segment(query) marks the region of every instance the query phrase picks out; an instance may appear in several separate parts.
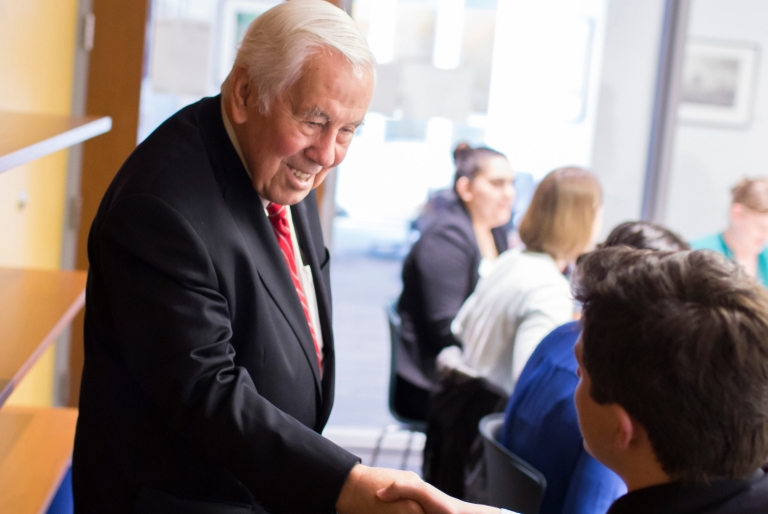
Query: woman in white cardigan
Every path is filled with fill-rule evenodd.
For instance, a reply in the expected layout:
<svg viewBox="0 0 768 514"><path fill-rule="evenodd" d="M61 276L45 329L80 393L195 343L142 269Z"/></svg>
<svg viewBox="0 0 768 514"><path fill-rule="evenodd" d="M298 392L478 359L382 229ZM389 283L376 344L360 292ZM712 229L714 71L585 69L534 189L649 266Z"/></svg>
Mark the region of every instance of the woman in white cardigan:
<svg viewBox="0 0 768 514"><path fill-rule="evenodd" d="M602 224L601 190L598 181L589 171L574 167L555 169L540 182L519 228L520 238L527 248L507 251L498 258L491 273L482 278L474 292L464 303L452 325L452 331L464 348L448 347L437 357L438 368L448 373L454 370L473 377L483 377L509 394L529 357L543 337L556 327L574 318L574 312L569 283L563 272L574 264L578 256L593 248Z"/></svg>

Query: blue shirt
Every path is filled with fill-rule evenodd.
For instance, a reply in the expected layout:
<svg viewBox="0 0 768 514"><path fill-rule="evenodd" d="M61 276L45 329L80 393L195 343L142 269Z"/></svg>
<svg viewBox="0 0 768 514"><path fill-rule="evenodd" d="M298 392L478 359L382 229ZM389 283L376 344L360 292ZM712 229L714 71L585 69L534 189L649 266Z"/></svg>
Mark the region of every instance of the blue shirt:
<svg viewBox="0 0 768 514"><path fill-rule="evenodd" d="M548 482L540 514L604 514L615 499L626 493L626 487L619 477L588 454L584 449L573 398L578 379L576 374L577 363L572 349L580 333L579 322L571 322L557 328L544 338L533 353L521 374L505 412L505 419L500 435L500 442L543 474Z"/></svg>
<svg viewBox="0 0 768 514"><path fill-rule="evenodd" d="M717 234L692 241L690 246L694 249L706 249L715 251L725 256L734 262L735 260L732 250L726 244L722 234ZM757 279L763 286L768 287L768 246L758 255L757 264Z"/></svg>

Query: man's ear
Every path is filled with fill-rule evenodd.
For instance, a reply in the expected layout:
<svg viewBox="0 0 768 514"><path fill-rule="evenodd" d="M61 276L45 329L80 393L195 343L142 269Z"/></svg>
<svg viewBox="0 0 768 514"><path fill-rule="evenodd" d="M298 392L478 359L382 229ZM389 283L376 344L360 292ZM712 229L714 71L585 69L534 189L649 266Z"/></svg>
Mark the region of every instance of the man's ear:
<svg viewBox="0 0 768 514"><path fill-rule="evenodd" d="M471 182L468 177L460 177L456 182L456 190L458 195L462 201L466 202L470 202L473 196L470 188Z"/></svg>
<svg viewBox="0 0 768 514"><path fill-rule="evenodd" d="M232 122L239 125L245 123L248 118L248 107L250 101L254 101L256 97L252 93L252 85L245 66L239 65L233 68L229 77L231 92L229 101L231 109Z"/></svg>
<svg viewBox="0 0 768 514"><path fill-rule="evenodd" d="M637 438L639 426L636 422L623 407L615 403L611 405L616 421L615 445L617 450L626 451L630 446L633 441Z"/></svg>

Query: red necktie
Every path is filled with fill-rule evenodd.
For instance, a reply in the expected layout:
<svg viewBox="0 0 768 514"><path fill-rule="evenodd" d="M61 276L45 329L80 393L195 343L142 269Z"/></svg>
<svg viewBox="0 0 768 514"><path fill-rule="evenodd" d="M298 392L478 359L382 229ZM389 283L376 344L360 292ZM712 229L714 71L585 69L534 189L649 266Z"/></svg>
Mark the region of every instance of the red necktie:
<svg viewBox="0 0 768 514"><path fill-rule="evenodd" d="M300 280L296 265L295 255L291 238L290 228L287 217L287 211L286 206L276 204L270 202L267 206L268 217L287 265L297 294L307 320L317 357L320 370L322 371L322 353L320 349L311 319L307 301Z"/></svg>

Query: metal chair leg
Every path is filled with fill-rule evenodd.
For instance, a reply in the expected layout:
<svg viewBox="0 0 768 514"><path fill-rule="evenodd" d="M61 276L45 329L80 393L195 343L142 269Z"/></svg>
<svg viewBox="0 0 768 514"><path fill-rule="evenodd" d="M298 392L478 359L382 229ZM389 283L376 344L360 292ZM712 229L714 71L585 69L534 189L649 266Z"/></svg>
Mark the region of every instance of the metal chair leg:
<svg viewBox="0 0 768 514"><path fill-rule="evenodd" d="M378 437L371 456L370 466L374 467L381 451L384 438L389 434L397 432L408 431L409 435L400 468L401 470L405 470L409 459L415 434L420 431L401 425L389 424L383 428L381 433Z"/></svg>
<svg viewBox="0 0 768 514"><path fill-rule="evenodd" d="M372 453L370 465L372 467L374 467L377 459L380 452L381 446L386 435L394 430L398 430L401 428L399 426L390 424L390 425L385 426L377 440Z"/></svg>
<svg viewBox="0 0 768 514"><path fill-rule="evenodd" d="M409 430L409 436L403 458L400 470L405 470L410 453L411 447L415 432L414 430Z"/></svg>

